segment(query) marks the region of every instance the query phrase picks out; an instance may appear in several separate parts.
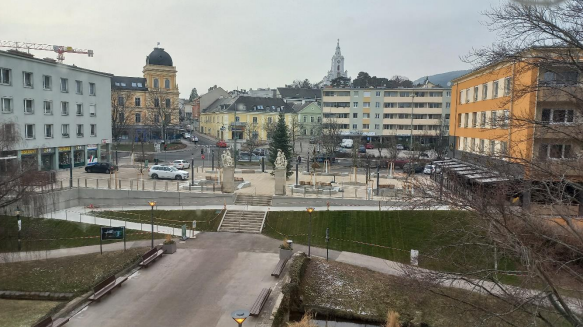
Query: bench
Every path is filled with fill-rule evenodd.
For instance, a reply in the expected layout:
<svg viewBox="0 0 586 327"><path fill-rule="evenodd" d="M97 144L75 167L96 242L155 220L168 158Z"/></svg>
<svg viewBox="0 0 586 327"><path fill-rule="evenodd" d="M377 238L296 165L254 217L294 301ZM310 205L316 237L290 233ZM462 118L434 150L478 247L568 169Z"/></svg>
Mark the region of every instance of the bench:
<svg viewBox="0 0 586 327"><path fill-rule="evenodd" d="M143 253L142 260L139 264L139 266L144 267L148 267L149 264L154 261L158 258L161 257L164 251L162 249L160 250L155 247L150 250L144 254Z"/></svg>
<svg viewBox="0 0 586 327"><path fill-rule="evenodd" d="M269 296L271 292L271 288L263 288L261 292L250 310L250 316L258 316L260 313Z"/></svg>
<svg viewBox="0 0 586 327"><path fill-rule="evenodd" d="M98 301L105 295L110 293L116 287L120 287L127 279L127 277L116 278L114 274L105 280L101 282L101 283L94 287L94 294L89 297L88 299L93 302L94 301Z"/></svg>
<svg viewBox="0 0 586 327"><path fill-rule="evenodd" d="M218 179L218 177L216 176L206 176L206 180L213 181L217 181Z"/></svg>
<svg viewBox="0 0 586 327"><path fill-rule="evenodd" d="M281 259L277 264L275 268L271 274L271 276L278 277L279 277L283 270L288 260L289 259Z"/></svg>
<svg viewBox="0 0 586 327"><path fill-rule="evenodd" d="M245 180L241 177L234 177L234 181L242 182Z"/></svg>
<svg viewBox="0 0 586 327"><path fill-rule="evenodd" d="M54 320L53 320L51 316L49 316L33 326L34 327L57 327L62 326L67 323L70 319L61 318Z"/></svg>
<svg viewBox="0 0 586 327"><path fill-rule="evenodd" d="M311 182L301 181L300 180L300 185L311 185Z"/></svg>

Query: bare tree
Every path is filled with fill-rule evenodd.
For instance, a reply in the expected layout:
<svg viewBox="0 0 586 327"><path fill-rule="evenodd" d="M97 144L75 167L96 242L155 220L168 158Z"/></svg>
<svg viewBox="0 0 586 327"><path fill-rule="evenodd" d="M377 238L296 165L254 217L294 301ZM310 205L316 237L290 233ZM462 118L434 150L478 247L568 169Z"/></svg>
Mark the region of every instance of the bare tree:
<svg viewBox="0 0 586 327"><path fill-rule="evenodd" d="M116 89L112 89L111 95L112 119L112 136L117 147L121 140L123 133L128 132L128 128L132 123L134 119L135 108L134 101L134 95L131 91Z"/></svg>
<svg viewBox="0 0 586 327"><path fill-rule="evenodd" d="M243 149L249 153L249 161L253 160L252 159L252 153L260 144L258 129L259 128L258 124L253 122L254 123L247 123L245 127L244 138L245 136L245 141L243 145Z"/></svg>
<svg viewBox="0 0 586 327"><path fill-rule="evenodd" d="M150 88L148 92L147 91L146 116L147 123L159 131L162 140L166 139L169 127L179 123L179 106L178 99L171 93L163 89Z"/></svg>
<svg viewBox="0 0 586 327"><path fill-rule="evenodd" d="M321 128L321 140L326 154L332 154L338 148L342 138L340 125L336 119L331 117L329 117L324 119Z"/></svg>
<svg viewBox="0 0 586 327"><path fill-rule="evenodd" d="M303 125L299 122L298 115L294 114L292 117L290 127L290 132L293 146L293 150L295 147L295 143L296 137L300 135L300 131Z"/></svg>

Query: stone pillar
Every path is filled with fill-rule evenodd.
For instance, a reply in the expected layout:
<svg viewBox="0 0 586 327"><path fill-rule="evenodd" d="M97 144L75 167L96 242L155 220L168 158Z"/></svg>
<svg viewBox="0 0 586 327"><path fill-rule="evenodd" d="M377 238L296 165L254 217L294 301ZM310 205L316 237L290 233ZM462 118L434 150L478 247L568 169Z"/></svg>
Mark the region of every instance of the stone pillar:
<svg viewBox="0 0 586 327"><path fill-rule="evenodd" d="M277 168L274 170L275 180L275 195L286 195L285 184L286 186L286 169L281 168Z"/></svg>
<svg viewBox="0 0 586 327"><path fill-rule="evenodd" d="M234 193L235 189L234 180L234 172L235 168L233 167L224 167L223 169L222 188L222 192L225 193Z"/></svg>

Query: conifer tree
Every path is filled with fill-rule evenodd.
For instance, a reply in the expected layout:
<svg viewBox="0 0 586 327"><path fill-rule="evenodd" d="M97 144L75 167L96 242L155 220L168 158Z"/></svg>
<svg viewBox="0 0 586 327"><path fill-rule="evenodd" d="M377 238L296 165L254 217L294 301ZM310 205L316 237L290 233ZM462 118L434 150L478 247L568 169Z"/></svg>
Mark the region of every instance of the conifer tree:
<svg viewBox="0 0 586 327"><path fill-rule="evenodd" d="M287 177L292 176L292 167L291 162L293 153L292 148L290 141L289 129L285 122L285 117L283 113L280 113L278 121L276 127L270 142L269 149L270 151L269 160L274 170L274 163L277 157L278 150L280 149L283 153L287 159Z"/></svg>

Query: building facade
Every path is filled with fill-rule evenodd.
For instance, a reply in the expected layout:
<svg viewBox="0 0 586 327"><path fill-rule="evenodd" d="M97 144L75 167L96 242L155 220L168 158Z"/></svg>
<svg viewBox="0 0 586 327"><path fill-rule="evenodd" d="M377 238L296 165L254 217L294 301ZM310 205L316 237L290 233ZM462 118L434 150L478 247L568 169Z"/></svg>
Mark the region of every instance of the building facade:
<svg viewBox="0 0 586 327"><path fill-rule="evenodd" d="M321 81L322 86L330 85L332 80L337 79L335 78L341 77L348 78L348 73L346 69L345 71L344 65L345 65L344 61L344 57L341 53L339 42L339 38L338 40L335 52L331 60L331 67L326 76Z"/></svg>
<svg viewBox="0 0 586 327"><path fill-rule="evenodd" d="M49 59L37 59L28 54L11 51L0 51L0 96L1 120L6 123L12 122L17 129L23 141L14 148L0 154L0 160L18 159L37 166L42 170L52 170L69 168L72 162L75 167L97 162L101 156L101 144L107 144L108 151L112 136L110 106L111 95L110 86L111 74L84 69L79 67L61 64Z"/></svg>
<svg viewBox="0 0 586 327"><path fill-rule="evenodd" d="M308 102L303 104L297 104L293 105L293 109L297 116L297 120L299 128L299 136L316 136L320 135L322 119L322 110L317 102Z"/></svg>
<svg viewBox="0 0 586 327"><path fill-rule="evenodd" d="M360 135L372 137L386 137L393 136L397 137L399 142L406 143L413 136L416 141L422 144L436 143L440 138L448 135L450 112L450 101L451 89L438 87L430 83L426 83L423 87L416 88L384 89L367 88L363 89L353 88L328 88L323 90L323 119L337 123L342 135Z"/></svg>
<svg viewBox="0 0 586 327"><path fill-rule="evenodd" d="M322 94L321 89L299 88L277 88L276 95L277 98L280 98L287 103L296 104L303 104L311 102L316 102L321 106Z"/></svg>

